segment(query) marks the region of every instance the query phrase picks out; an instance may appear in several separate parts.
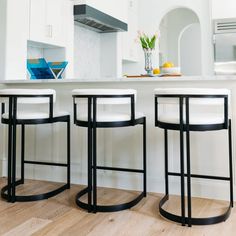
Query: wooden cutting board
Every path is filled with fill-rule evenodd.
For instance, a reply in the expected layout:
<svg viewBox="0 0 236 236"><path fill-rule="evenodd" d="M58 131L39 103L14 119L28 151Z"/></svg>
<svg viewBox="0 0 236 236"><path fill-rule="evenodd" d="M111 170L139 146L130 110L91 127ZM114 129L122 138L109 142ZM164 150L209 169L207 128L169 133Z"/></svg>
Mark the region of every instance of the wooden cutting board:
<svg viewBox="0 0 236 236"><path fill-rule="evenodd" d="M164 75L164 74L159 76L155 76L141 75L130 75L124 76L127 78L151 78L166 77L178 77L183 75L181 74L168 74Z"/></svg>

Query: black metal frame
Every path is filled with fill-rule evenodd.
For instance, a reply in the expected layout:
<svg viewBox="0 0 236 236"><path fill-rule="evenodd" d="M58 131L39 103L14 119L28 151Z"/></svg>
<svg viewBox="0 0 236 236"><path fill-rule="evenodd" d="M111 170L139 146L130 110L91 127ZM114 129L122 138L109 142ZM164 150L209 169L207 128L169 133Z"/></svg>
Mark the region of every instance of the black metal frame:
<svg viewBox="0 0 236 236"><path fill-rule="evenodd" d="M190 227L193 225L207 225L214 224L225 221L229 217L233 203L233 187L232 152L231 120L228 117L228 95L195 95L187 94L183 95L175 94L166 94L164 95L155 95L155 126L164 129L165 149L165 196L161 200L159 204L159 211L162 216L172 221L181 223L184 227L186 223ZM190 131L206 131L221 130L224 129L228 129L229 153L229 177L213 176L195 174L191 174L190 153ZM212 217L204 218L193 218L192 215L191 192L191 178L197 178L228 181L230 182L230 204L224 214ZM217 124L189 124L190 117L189 110L190 103L189 100L194 98L211 99L224 99L224 122ZM158 120L158 98L175 98L179 100L179 123L175 124L162 122ZM181 216L173 214L163 209L163 206L169 198L169 183L168 176L179 176L181 179ZM180 173L173 173L168 170L168 130L178 130L180 133ZM185 173L184 166L184 131L186 134L186 159L187 173ZM185 216L185 176L187 179L187 216ZM185 105L185 114L186 120L184 123L184 103Z"/></svg>
<svg viewBox="0 0 236 236"><path fill-rule="evenodd" d="M0 95L0 97L7 98L9 101L9 106L8 110L9 116L8 118L2 118L2 123L8 125L8 184L1 189L1 197L5 199L9 202L13 203L17 201L20 202L35 201L40 200L47 199L56 195L60 193L65 190L70 188L70 115L68 115L53 117L53 94L47 95L29 95L19 94L17 95ZM55 123L58 122L67 122L67 163L56 163L25 160L25 126L27 125L46 124ZM16 187L19 185L24 184L25 177L24 176L24 164L45 165L67 167L67 183L60 187L52 191L41 194L33 195L26 195L22 196L16 195ZM17 102L18 98L49 98L49 118L39 119L17 119ZM16 141L17 125L21 125L21 178L18 180L16 180ZM5 104L3 101L1 115L5 114Z"/></svg>
<svg viewBox="0 0 236 236"><path fill-rule="evenodd" d="M74 115L74 122L77 126L86 127L88 132L88 186L76 195L76 204L83 209L93 213L100 212L113 212L128 209L140 202L143 197L146 197L146 117L142 117L137 119L135 117L135 98L133 94L126 94L122 95L73 95ZM97 166L97 128L109 128L120 127L135 126L138 125L143 125L143 169L116 168L114 167ZM143 191L134 199L129 202L116 205L97 205L97 170L103 170L120 171L138 173L143 173ZM131 119L127 121L117 122L97 122L97 99L102 98L128 98L132 101L130 102L131 108ZM80 99L82 98L86 98L88 102L88 121L78 120L77 115L77 106L75 99ZM81 201L80 199L84 194L88 194L88 202L86 203Z"/></svg>

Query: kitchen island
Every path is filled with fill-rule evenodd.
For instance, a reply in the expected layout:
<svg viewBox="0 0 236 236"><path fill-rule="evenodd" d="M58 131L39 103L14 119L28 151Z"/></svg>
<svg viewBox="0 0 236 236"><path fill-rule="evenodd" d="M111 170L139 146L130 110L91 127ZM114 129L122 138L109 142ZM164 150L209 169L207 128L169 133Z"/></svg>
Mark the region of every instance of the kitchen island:
<svg viewBox="0 0 236 236"><path fill-rule="evenodd" d="M229 88L232 92L232 97L231 101L233 126L233 137L236 132L236 124L234 107L236 107L236 76L192 76L190 77L152 78L134 78L86 79L40 80L23 80L5 81L1 82L1 88L46 88L55 89L57 93L57 102L55 108L57 110L69 111L72 115L72 100L71 91L76 88L129 88L136 89L138 93L136 110L144 113L147 117L147 161L148 175L147 184L149 192L156 192L160 193L164 192L164 155L163 130L154 127L154 97L153 90L156 88L179 88L183 87L206 88ZM112 130L108 129L99 130L98 155L98 159L101 165L138 168L142 165L141 156L141 127L134 128L115 129ZM216 136L216 132L202 133L191 133L192 157L192 173L198 173L216 175L228 176L228 161L227 138L226 131L219 131ZM65 155L63 134L65 127L59 123L53 126L49 125L40 125L36 127L27 127L26 132L26 158L33 160L48 160L57 162L64 159ZM77 183L82 184L86 183L87 173L87 140L86 129L77 127L72 124L71 137L72 183ZM126 189L141 189L140 182L141 176L134 174L114 173L106 171L101 171L98 175L98 184L102 186ZM228 183L212 180L193 180L193 195L198 194L197 196L224 199L228 199ZM54 167L44 167L28 166L26 170L26 178L63 181L66 173L62 172L60 168ZM174 131L170 133L169 151L170 161L170 170L179 171L179 133ZM6 174L6 143L2 142L4 152L0 158L1 160L3 176ZM179 177L169 179L171 188L174 189L174 193L179 194L180 190L176 187ZM7 133L6 126L0 125L1 139L6 140L4 137ZM234 152L236 143L233 138L233 154Z"/></svg>

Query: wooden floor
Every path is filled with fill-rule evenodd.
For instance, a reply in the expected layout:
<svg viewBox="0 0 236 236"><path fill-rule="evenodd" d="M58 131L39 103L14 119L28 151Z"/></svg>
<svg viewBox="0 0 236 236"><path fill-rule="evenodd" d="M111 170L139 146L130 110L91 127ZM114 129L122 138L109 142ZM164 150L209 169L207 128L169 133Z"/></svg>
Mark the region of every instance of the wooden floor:
<svg viewBox="0 0 236 236"><path fill-rule="evenodd" d="M82 236L86 235L95 236L121 236L130 235L135 236L137 235L142 236L149 235L158 236L162 235L187 236L191 235L195 236L211 236L223 235L230 236L236 235L236 210L232 209L231 217L225 222L220 224L209 226L193 226L192 228L184 227L164 219L160 217L157 208L161 195L155 194L150 194L136 206L130 210L113 213L104 213L90 214L78 208L75 204L75 194L83 187L74 185L71 189L64 192L53 198L43 201L23 203L8 203L0 199L0 235L17 236L26 236L30 235L39 236L53 235L51 236L62 235L64 236L69 235ZM194 216L205 216L213 214L218 214L225 210L227 203L220 201L215 201L200 199L194 199L193 204L194 212ZM99 197L103 202L107 204L127 201L136 193L104 188L99 190ZM22 193L33 190L34 193L48 191L58 184L39 181L26 181L26 184L18 189L18 193ZM171 212L179 212L179 198L173 196L170 202L166 207L174 210ZM6 179L1 178L0 183L1 188L5 184Z"/></svg>

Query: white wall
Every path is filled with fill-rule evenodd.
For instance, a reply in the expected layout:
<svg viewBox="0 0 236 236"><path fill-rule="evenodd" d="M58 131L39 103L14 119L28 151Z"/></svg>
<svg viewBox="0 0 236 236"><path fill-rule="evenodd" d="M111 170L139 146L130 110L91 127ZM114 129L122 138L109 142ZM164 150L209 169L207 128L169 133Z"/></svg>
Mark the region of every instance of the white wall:
<svg viewBox="0 0 236 236"><path fill-rule="evenodd" d="M75 24L74 28L75 32L74 37L74 74L75 78L91 78L95 79L100 77L100 63L101 45L100 47L101 38L99 33L89 30Z"/></svg>
<svg viewBox="0 0 236 236"><path fill-rule="evenodd" d="M26 61L27 43L26 39L28 38L29 32L29 0L24 0L20 1L14 0L1 0L1 5L3 13L1 11L1 18L6 18L2 20L1 24L6 24L5 26L6 28L5 33L0 31L0 37L5 37L6 43L4 46L5 51L5 55L3 63L4 69L3 68L4 73L0 79L2 80L6 79L25 79L26 75ZM1 25L1 29L5 27Z"/></svg>
<svg viewBox="0 0 236 236"><path fill-rule="evenodd" d="M164 61L169 61L173 62L176 66L179 66L179 49L178 51L179 43L179 38L182 31L186 26L199 21L195 13L185 8L179 8L174 10L173 10L166 15L163 19L160 26L160 36L160 50L163 56ZM201 34L200 33L196 39L195 40L200 41ZM164 51L163 49L164 46Z"/></svg>
<svg viewBox="0 0 236 236"><path fill-rule="evenodd" d="M87 29L79 25L75 24L74 29L75 29L74 40L74 77L80 79L92 79L94 80L99 79L99 80L103 79L120 77L121 75L122 52L120 49L121 47L119 38L119 34L115 33L111 33L101 34Z"/></svg>
<svg viewBox="0 0 236 236"><path fill-rule="evenodd" d="M3 79L5 76L5 53L6 35L6 9L7 5L5 0L0 0L0 80L4 80Z"/></svg>
<svg viewBox="0 0 236 236"><path fill-rule="evenodd" d="M236 16L236 1L234 0L211 0L212 10L212 17L213 19L228 18L235 18Z"/></svg>
<svg viewBox="0 0 236 236"><path fill-rule="evenodd" d="M169 11L179 7L185 7L191 9L198 15L201 26L202 56L202 67L203 75L209 75L213 74L213 52L212 39L211 16L211 11L209 5L209 0L185 1L187 0L168 0L164 1L148 0L148 5L146 0L139 0L139 26L141 30L149 34L152 34L156 32L162 19ZM124 73L128 73L135 74L144 73L144 59L142 55L143 60L138 63L126 65L124 67ZM156 50L156 60L158 60L158 50Z"/></svg>
<svg viewBox="0 0 236 236"><path fill-rule="evenodd" d="M201 67L201 41L199 41L199 37L201 34L200 27L199 23L195 23L186 27L183 31L180 37L179 42L179 56L181 71L182 74L187 76L196 75L200 75L202 74Z"/></svg>

